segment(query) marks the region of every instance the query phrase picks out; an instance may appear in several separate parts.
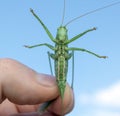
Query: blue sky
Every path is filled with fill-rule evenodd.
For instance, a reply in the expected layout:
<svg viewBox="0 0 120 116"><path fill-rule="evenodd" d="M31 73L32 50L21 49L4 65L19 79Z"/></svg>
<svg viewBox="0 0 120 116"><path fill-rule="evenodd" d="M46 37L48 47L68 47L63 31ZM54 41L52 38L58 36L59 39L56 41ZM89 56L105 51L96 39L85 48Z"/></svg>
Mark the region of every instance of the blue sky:
<svg viewBox="0 0 120 116"><path fill-rule="evenodd" d="M100 59L93 56L87 53L77 52L75 54L75 78L74 85L75 101L75 106L73 111L69 114L67 116L120 116L120 59L120 22L120 4L89 15L78 20L68 25L68 33L69 39L76 35L84 31L93 27L97 27L97 30L89 33L69 45L69 46L73 46L87 49L92 51L101 55L107 55L109 59ZM23 45L27 44L31 45L46 42L54 45L50 40L46 34L44 30L36 19L32 15L29 11L30 8L33 8L34 10L40 17L44 23L49 29L55 38L57 28L60 26L62 17L63 5L63 0L50 0L48 4L48 0L41 1L19 0L12 0L10 1L6 0L2 0L0 4L0 39L1 43L0 48L0 57L2 58L7 57L15 59L25 64L30 67L39 72L44 73L50 74L47 51L53 52L45 47L30 49L30 50L23 47ZM89 11L106 5L116 1L110 0L103 0L91 1L83 0L85 1L75 0L70 1L66 0L66 5L65 24L71 19L75 17L83 14ZM68 82L71 83L71 60L69 63Z"/></svg>

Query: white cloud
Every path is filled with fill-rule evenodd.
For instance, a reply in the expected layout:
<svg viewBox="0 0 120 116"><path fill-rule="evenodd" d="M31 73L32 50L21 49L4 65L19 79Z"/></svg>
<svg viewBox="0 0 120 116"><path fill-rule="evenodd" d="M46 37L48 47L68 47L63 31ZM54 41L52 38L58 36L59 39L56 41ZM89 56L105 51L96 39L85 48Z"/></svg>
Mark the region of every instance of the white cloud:
<svg viewBox="0 0 120 116"><path fill-rule="evenodd" d="M105 89L98 92L94 95L95 99L95 102L99 104L104 105L116 107L120 107L120 82L117 83Z"/></svg>
<svg viewBox="0 0 120 116"><path fill-rule="evenodd" d="M114 85L112 85L109 87L102 90L99 90L99 91L95 93L90 95L91 94L81 94L79 98L80 103L85 104L91 104L103 106L115 107L119 107L120 109L120 82L115 83Z"/></svg>

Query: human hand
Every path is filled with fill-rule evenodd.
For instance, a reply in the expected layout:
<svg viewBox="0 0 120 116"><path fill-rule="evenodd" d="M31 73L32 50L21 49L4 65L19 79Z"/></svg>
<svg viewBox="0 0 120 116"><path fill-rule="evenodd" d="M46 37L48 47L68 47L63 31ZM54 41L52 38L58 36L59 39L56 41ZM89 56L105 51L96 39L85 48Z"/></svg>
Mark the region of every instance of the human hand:
<svg viewBox="0 0 120 116"><path fill-rule="evenodd" d="M54 77L48 75L40 74L36 72L30 68L12 59L0 59L0 103L0 116L39 116L39 113L38 115L37 110L41 103L55 99L55 101L48 107L47 112L44 113L40 116L59 116L61 113L61 99L59 93L58 88L56 84L55 78L52 78ZM73 107L74 101L73 94L71 89L68 84L66 87L63 103L63 109L64 114L65 114L71 111Z"/></svg>

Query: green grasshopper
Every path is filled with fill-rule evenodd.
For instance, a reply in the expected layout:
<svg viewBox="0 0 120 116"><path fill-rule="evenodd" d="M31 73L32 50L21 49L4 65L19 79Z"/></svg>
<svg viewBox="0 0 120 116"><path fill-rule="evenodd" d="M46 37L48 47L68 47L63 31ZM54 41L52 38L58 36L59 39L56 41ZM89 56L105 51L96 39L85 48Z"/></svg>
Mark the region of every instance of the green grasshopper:
<svg viewBox="0 0 120 116"><path fill-rule="evenodd" d="M89 32L96 30L96 28L95 27L87 30L81 33L70 39L68 39L67 29L66 26L75 20L79 18L89 14L100 10L114 5L120 3L120 2L116 2L116 3L111 4L95 10L89 12L74 19L68 22L65 26L61 24L59 28L58 26L56 37L54 38L51 33L48 29L44 24L40 18L38 17L32 9L30 10L34 17L39 21L42 26L53 43L55 43L55 46L53 46L47 43L39 44L31 46L25 45L25 47L30 48L32 48L40 46L45 46L54 51L54 53L52 53L48 52L49 61L51 72L52 76L53 75L51 63L50 59L51 57L54 61L55 69L55 75L57 84L60 94L62 101L64 97L64 94L66 85L66 81L68 69L68 60L72 58L73 58L73 68L72 73L74 73L74 51L79 51L86 52L95 56L99 58L108 58L105 56L101 56L97 54L86 49L74 47L68 47L68 43L69 44L74 41L78 39ZM73 89L73 84L74 74L72 74L72 87ZM64 19L64 11L63 13L63 17ZM64 6L65 4L65 0L64 1ZM62 21L63 24L63 19ZM65 7L64 8L65 10Z"/></svg>

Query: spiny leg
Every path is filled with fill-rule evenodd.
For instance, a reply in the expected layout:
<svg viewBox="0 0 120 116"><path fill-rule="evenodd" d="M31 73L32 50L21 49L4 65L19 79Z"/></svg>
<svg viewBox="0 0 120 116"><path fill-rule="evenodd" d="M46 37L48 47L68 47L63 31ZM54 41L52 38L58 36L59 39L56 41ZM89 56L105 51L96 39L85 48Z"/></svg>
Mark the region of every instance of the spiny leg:
<svg viewBox="0 0 120 116"><path fill-rule="evenodd" d="M74 51L72 49L72 52L68 54L69 53L65 54L65 58L69 60L71 57L72 59L72 80L71 87L73 90L74 77Z"/></svg>
<svg viewBox="0 0 120 116"><path fill-rule="evenodd" d="M54 100L52 100L47 102L46 102L41 105L43 106L40 106L39 110L38 108L38 112L41 116L42 114L42 113L46 112L45 111L50 105ZM52 76L53 74L52 68L51 59L50 58L52 54L48 52L47 51L48 55L49 62L51 73Z"/></svg>
<svg viewBox="0 0 120 116"><path fill-rule="evenodd" d="M42 104L38 109L38 112L41 116L43 114L50 105L54 100L50 100L52 101L48 101ZM48 52L47 51L48 55L49 63L50 67L51 75L53 75L52 66L50 56L53 54L51 54Z"/></svg>
<svg viewBox="0 0 120 116"><path fill-rule="evenodd" d="M94 28L90 29L87 30L82 33L79 34L74 37L66 42L66 44L68 44L76 40L87 33L91 31L96 30L95 26Z"/></svg>
<svg viewBox="0 0 120 116"><path fill-rule="evenodd" d="M32 48L40 46L46 46L51 49L54 50L56 49L51 45L46 43L42 43L44 44L39 44L30 46L28 45L24 45L24 47L28 48Z"/></svg>
<svg viewBox="0 0 120 116"><path fill-rule="evenodd" d="M71 87L73 90L74 78L74 51L72 51L72 80Z"/></svg>
<svg viewBox="0 0 120 116"><path fill-rule="evenodd" d="M50 53L48 52L47 51L48 55L49 62L51 74L52 76L53 74L52 66L51 62Z"/></svg>
<svg viewBox="0 0 120 116"><path fill-rule="evenodd" d="M107 56L101 56L88 50L82 48L78 48L72 47L73 48L69 48L66 50L79 51L86 52L95 56L99 58L107 58Z"/></svg>
<svg viewBox="0 0 120 116"><path fill-rule="evenodd" d="M38 112L41 116L42 114L42 113L46 112L45 111L50 105L54 100L50 100L52 101L48 101L42 104L38 110ZM48 54L49 63L50 67L51 75L53 75L52 66L50 57L54 55L49 52L47 52Z"/></svg>

